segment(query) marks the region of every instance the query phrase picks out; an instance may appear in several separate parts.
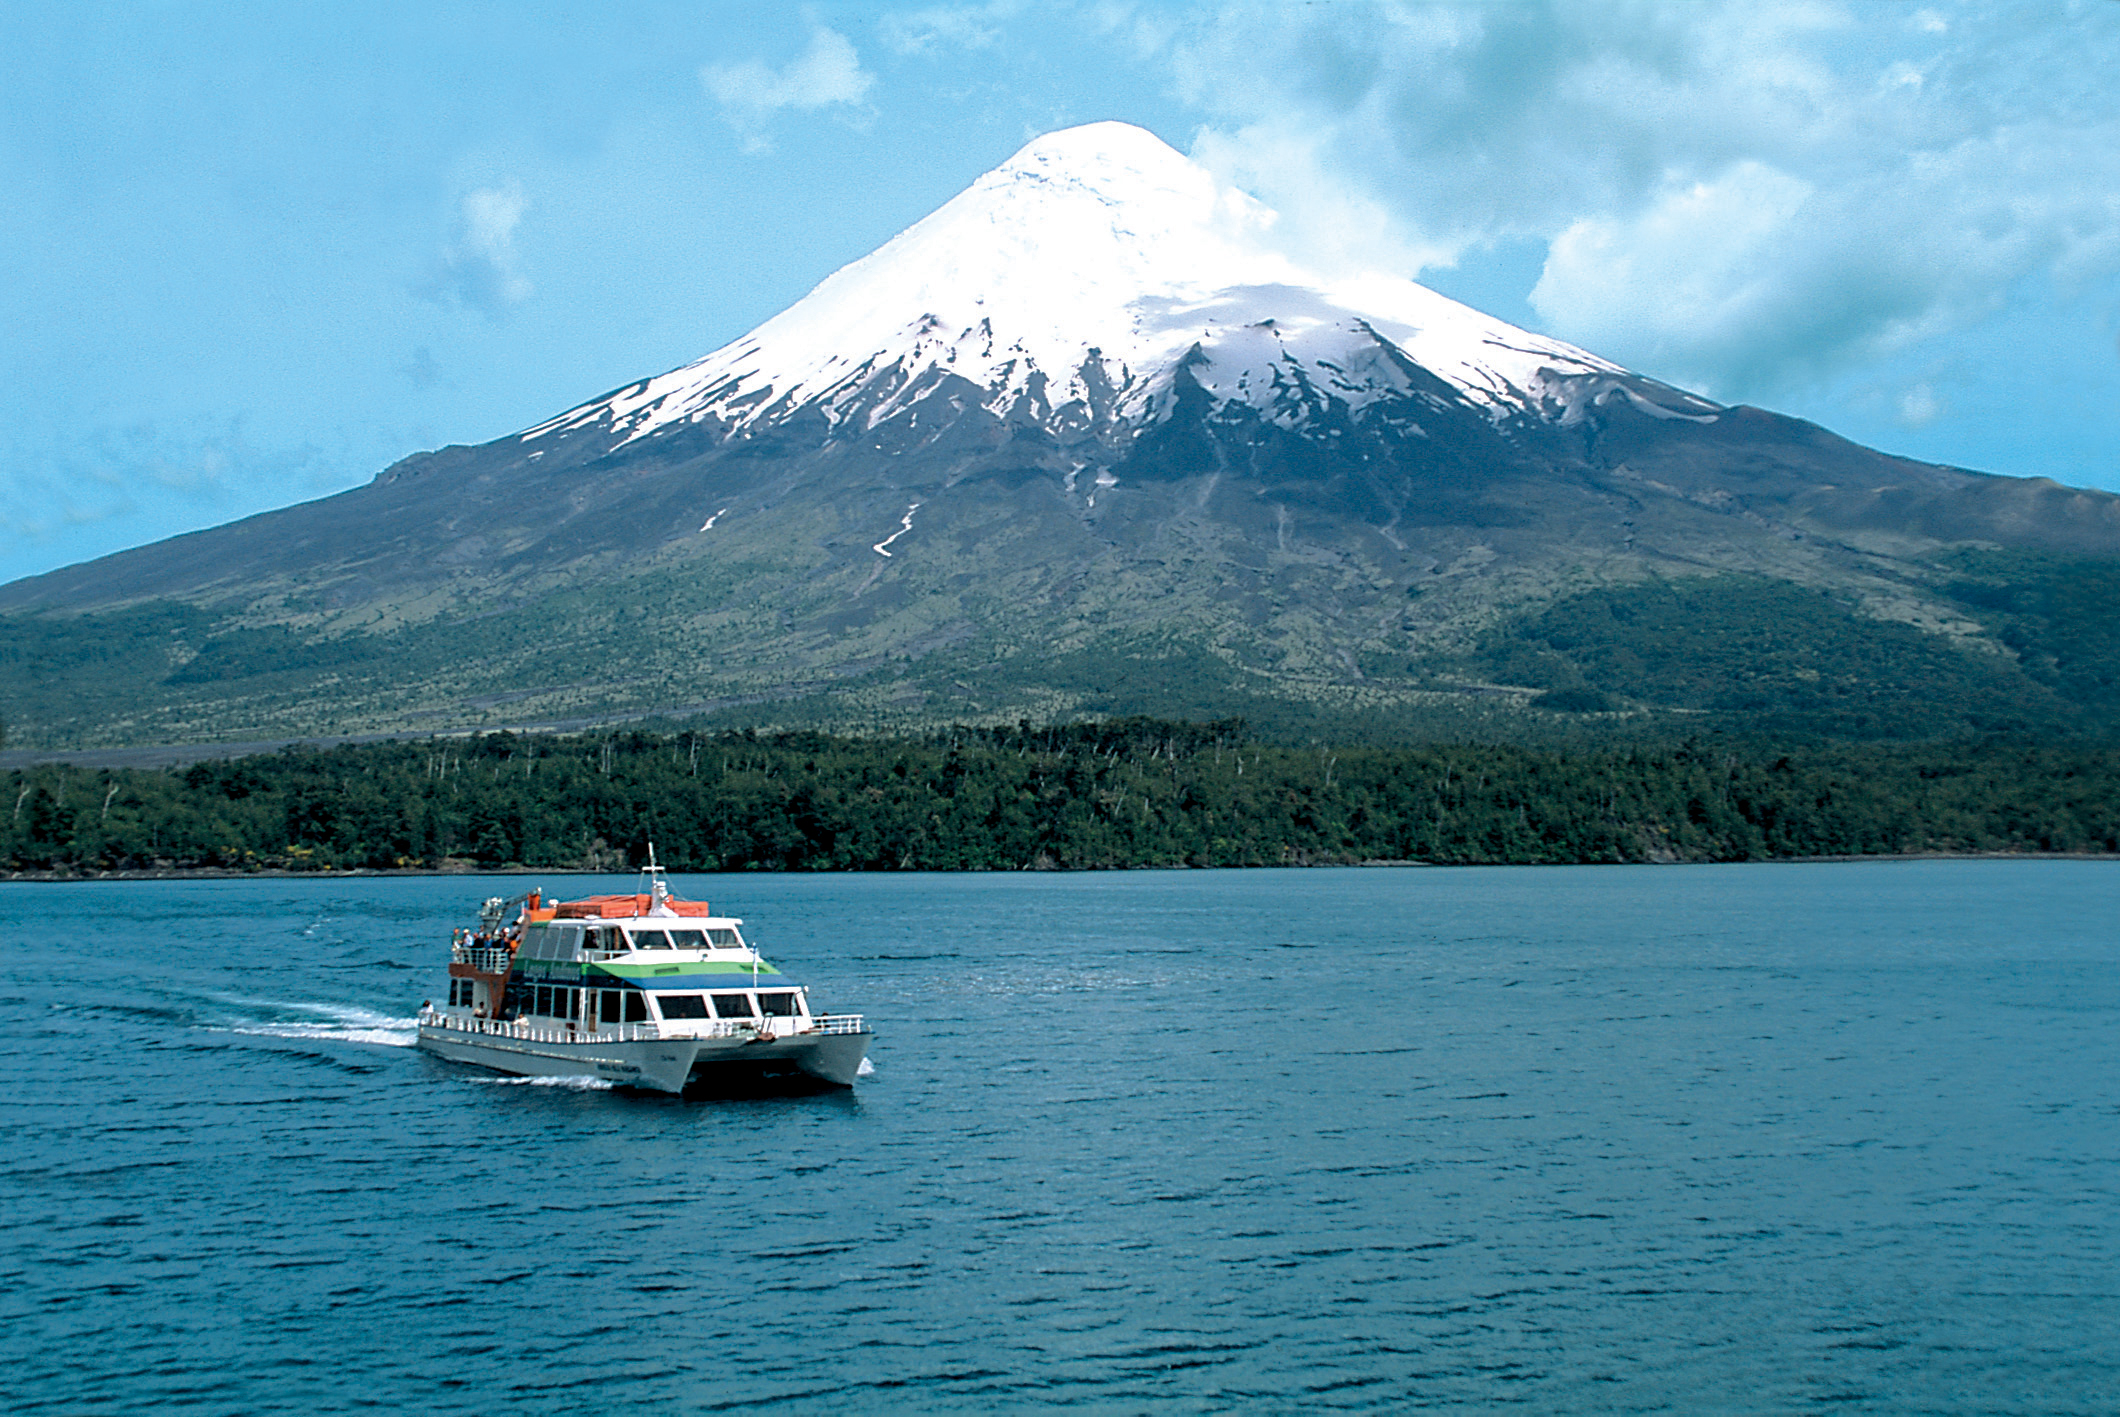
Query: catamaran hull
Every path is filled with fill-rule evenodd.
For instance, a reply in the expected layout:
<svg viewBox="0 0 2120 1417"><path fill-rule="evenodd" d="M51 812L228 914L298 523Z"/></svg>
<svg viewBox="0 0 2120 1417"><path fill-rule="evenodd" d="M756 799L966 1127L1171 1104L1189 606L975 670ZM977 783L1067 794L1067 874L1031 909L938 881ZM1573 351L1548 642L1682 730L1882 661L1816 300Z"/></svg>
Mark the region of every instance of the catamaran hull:
<svg viewBox="0 0 2120 1417"><path fill-rule="evenodd" d="M838 1087L853 1085L873 1034L859 1033L798 1035L768 1042L742 1038L685 1038L572 1042L523 1039L422 1024L418 1044L438 1056L517 1077L594 1077L619 1085L678 1093L689 1085L707 1087L775 1079L811 1079Z"/></svg>

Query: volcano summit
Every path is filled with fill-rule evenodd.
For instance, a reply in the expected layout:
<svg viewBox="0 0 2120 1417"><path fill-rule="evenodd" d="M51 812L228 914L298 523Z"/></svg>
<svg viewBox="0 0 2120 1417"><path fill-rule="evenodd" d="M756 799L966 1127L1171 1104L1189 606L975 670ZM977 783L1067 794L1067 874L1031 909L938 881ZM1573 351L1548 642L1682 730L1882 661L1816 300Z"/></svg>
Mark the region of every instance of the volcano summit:
<svg viewBox="0 0 2120 1417"><path fill-rule="evenodd" d="M1171 418L1182 386L1250 409L1282 427L1297 428L1336 405L1350 413L1413 395L1425 376L1452 386L1438 397L1494 413L1560 412L1578 381L1624 378L1624 371L1582 351L1487 318L1409 281L1384 276L1336 283L1302 269L1267 242L1276 217L1135 126L1103 122L1044 137L877 252L835 274L798 305L700 362L602 398L529 431L524 441L582 427L608 428L623 445L679 423L710 423L723 433L782 422L812 408L838 436L861 436L937 394L1061 439L1093 427L1139 429ZM1707 416L1714 407L1679 394L1674 405Z"/></svg>
<svg viewBox="0 0 2120 1417"><path fill-rule="evenodd" d="M1719 651L1753 692L1871 706L1876 731L1899 731L1886 698L1938 682L1975 686L1974 714L2045 723L2087 711L2050 650L2025 640L2024 579L2120 554L2120 499L1905 461L1756 408L1725 407L1486 316L1397 276L1325 277L1273 242L1274 214L1136 127L1102 122L1041 137L927 218L731 345L492 443L415 455L349 492L0 587L9 719L28 744L163 742L564 723L661 713L857 727L1130 711L1355 722L1382 734L1537 723L1555 707L1609 715L1738 712L1698 670Z"/></svg>

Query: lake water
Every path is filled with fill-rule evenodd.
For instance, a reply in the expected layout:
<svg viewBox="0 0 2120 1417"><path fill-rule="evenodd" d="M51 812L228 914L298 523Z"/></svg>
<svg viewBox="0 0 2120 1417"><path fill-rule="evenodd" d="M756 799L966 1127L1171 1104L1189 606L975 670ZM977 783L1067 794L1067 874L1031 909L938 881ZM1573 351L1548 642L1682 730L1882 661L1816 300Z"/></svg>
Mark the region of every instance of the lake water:
<svg viewBox="0 0 2120 1417"><path fill-rule="evenodd" d="M498 1080L407 1047L417 1003L439 993L449 928L534 878L170 882L0 886L9 973L0 1000L10 1070L0 1171L0 1387L15 1412L500 1412L1344 1410L2114 1412L2120 1395L2120 868L2085 862L1924 862L1693 868L1405 869L981 876L681 877L673 884L738 916L823 1008L869 1015L874 1069L851 1093L730 1103ZM548 880L572 895L631 883Z"/></svg>

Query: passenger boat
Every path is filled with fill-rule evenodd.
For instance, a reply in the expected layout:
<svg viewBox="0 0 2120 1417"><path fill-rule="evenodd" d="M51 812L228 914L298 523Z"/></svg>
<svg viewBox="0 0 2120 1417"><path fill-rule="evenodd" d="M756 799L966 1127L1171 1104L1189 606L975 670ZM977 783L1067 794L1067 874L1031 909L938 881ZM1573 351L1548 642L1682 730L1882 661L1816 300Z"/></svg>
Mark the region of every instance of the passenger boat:
<svg viewBox="0 0 2120 1417"><path fill-rule="evenodd" d="M651 853L643 892L546 904L537 890L515 900L486 900L476 930L458 930L452 942L446 1004L423 1004L418 1020L418 1046L449 1059L519 1076L596 1077L621 1085L679 1093L691 1085L715 1089L781 1081L851 1087L873 1039L861 1016L813 1013L806 989L788 980L743 937L741 919L713 915L707 903L673 898Z"/></svg>

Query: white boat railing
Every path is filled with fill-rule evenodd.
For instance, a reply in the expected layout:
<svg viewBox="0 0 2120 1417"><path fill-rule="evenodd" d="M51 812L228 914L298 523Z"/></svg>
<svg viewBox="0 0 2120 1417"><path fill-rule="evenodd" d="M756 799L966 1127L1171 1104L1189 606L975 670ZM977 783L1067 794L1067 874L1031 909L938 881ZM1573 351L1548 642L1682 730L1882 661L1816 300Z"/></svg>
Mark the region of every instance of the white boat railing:
<svg viewBox="0 0 2120 1417"><path fill-rule="evenodd" d="M456 1015L430 1010L419 1017L423 1024L467 1033L528 1042L573 1044L654 1041L664 1036L656 1023L604 1024L595 1029L567 1028L562 1021L496 1020Z"/></svg>
<svg viewBox="0 0 2120 1417"><path fill-rule="evenodd" d="M562 1023L524 1019L500 1020L463 1016L428 1008L419 1015L420 1024L467 1033L528 1042L570 1044L654 1041L664 1038L714 1038L755 1035L765 1031L756 1020L685 1020L667 1030L653 1022L599 1025L596 1029L569 1029ZM822 1015L811 1018L809 1027L775 1035L783 1037L798 1037L804 1034L856 1034L866 1032L862 1015Z"/></svg>
<svg viewBox="0 0 2120 1417"><path fill-rule="evenodd" d="M507 973L512 966L512 952L504 946L472 946L459 944L452 946L452 962L470 965L474 970L484 973Z"/></svg>

